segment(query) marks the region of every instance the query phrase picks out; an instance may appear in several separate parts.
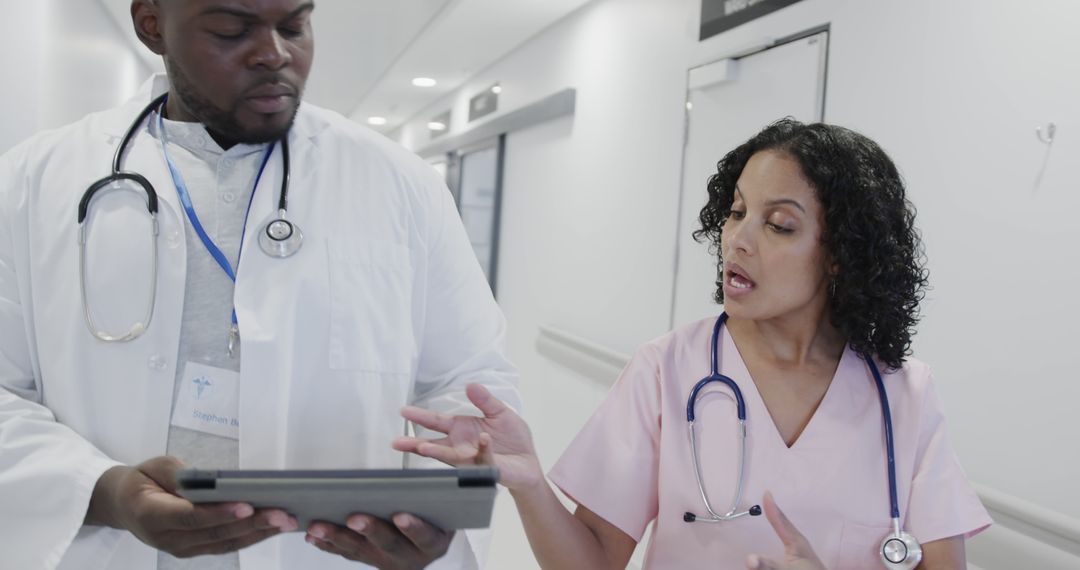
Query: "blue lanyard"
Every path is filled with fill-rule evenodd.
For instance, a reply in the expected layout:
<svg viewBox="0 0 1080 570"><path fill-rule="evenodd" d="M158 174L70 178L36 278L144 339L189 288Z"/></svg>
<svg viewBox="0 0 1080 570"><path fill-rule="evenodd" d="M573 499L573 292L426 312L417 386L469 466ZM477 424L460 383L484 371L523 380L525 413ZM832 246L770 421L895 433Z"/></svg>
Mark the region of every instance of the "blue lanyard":
<svg viewBox="0 0 1080 570"><path fill-rule="evenodd" d="M180 201L193 228L207 250L235 285L236 279L235 272L225 255L209 236L203 227L196 213L187 188L178 169L169 155L166 142L163 118L165 101L163 101L157 117L159 130L162 136L162 146L164 157L177 190ZM244 235L246 234L246 226L254 196L263 173L276 144L272 142L266 150L254 183L245 215L244 227L242 231L240 248L238 254L242 252ZM234 307L231 317L234 332L238 322Z"/></svg>

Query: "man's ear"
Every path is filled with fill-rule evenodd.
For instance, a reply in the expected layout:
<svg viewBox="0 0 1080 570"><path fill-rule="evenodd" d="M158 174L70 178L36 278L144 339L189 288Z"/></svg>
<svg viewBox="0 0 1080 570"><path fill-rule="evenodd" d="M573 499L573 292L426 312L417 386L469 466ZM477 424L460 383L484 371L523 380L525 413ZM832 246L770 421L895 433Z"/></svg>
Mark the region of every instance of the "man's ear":
<svg viewBox="0 0 1080 570"><path fill-rule="evenodd" d="M160 55L165 55L165 44L161 29L161 10L158 4L159 0L133 0L130 10L135 31L140 41L154 53Z"/></svg>

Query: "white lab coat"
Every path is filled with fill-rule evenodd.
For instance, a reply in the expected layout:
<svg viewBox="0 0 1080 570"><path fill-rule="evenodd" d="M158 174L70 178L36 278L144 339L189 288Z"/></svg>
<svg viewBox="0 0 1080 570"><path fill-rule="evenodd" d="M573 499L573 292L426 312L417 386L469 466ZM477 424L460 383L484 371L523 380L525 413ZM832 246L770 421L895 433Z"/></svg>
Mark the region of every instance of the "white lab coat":
<svg viewBox="0 0 1080 570"><path fill-rule="evenodd" d="M276 209L281 177L280 149L275 150L256 192L238 271L234 299L242 341L240 388L240 468L391 468L403 466L403 455L391 449L391 440L404 432L398 409L408 403L457 414L472 410L463 393L466 382L483 382L512 404L518 403L517 374L503 356L505 322L490 293L446 187L431 167L386 139L335 114L303 104L290 134L291 170L289 217L304 231L304 246L287 260L266 256L257 245L256 232ZM86 327L78 280L77 206L86 187L108 173L111 157L126 128L151 98L168 88L164 76L157 77L126 105L37 136L0 158L0 566L7 568L153 569L157 553L124 531L82 525L93 486L105 469L120 463L133 465L165 452L184 298L186 254L184 216L157 142L143 126L127 153L123 169L144 174L156 187L160 203L156 300L148 332L130 343L102 343ZM87 293L99 327L118 333L143 317L150 290L150 225L143 194L119 191L96 197L88 218ZM324 553L303 542L303 533L289 533L240 552L242 568L357 568L362 566ZM467 569L482 565L486 533L457 534L449 554L432 567Z"/></svg>

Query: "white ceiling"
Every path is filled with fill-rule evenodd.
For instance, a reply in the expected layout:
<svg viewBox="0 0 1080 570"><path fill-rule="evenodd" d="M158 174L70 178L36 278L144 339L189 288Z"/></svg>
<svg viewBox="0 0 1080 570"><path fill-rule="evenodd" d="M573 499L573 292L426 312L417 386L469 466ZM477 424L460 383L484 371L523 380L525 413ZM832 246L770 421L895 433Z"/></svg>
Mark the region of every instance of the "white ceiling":
<svg viewBox="0 0 1080 570"><path fill-rule="evenodd" d="M590 0L316 0L317 6L313 16L317 54L304 98L314 104L330 108L361 122L374 115L387 117L388 123L378 129L388 132L552 24L585 4ZM130 0L99 0L135 49L153 70L163 70L160 60L138 42L130 22ZM412 87L411 79L420 75L438 80L436 88Z"/></svg>

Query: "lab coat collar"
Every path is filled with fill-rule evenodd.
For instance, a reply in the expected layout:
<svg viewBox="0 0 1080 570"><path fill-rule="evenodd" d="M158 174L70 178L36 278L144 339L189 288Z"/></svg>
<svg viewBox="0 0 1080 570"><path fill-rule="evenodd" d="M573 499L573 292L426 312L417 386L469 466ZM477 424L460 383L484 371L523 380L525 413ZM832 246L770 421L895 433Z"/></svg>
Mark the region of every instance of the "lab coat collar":
<svg viewBox="0 0 1080 570"><path fill-rule="evenodd" d="M109 114L105 122L105 129L108 136L116 138L122 137L140 111L155 98L168 91L170 87L168 76L162 72L153 75L139 87L135 95L120 107ZM291 140L314 138L320 132L329 125L324 120L316 117L314 113L308 112L310 107L307 103L302 102L290 132Z"/></svg>

